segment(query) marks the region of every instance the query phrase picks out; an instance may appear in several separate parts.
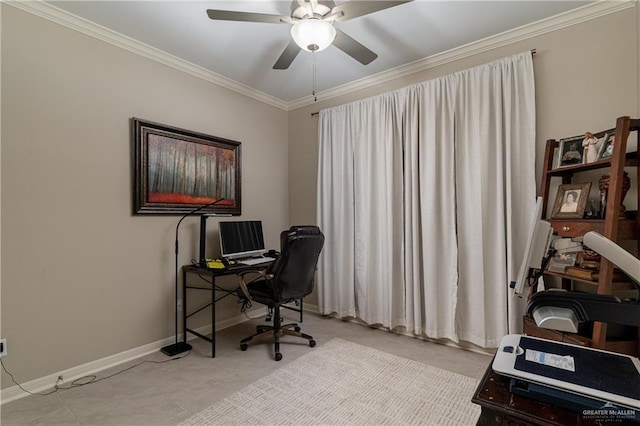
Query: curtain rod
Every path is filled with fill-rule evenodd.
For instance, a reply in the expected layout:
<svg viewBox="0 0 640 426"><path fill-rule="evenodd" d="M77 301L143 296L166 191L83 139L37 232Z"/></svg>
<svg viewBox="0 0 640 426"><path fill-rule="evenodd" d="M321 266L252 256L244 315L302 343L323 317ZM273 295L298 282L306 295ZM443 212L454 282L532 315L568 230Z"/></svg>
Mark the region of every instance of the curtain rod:
<svg viewBox="0 0 640 426"><path fill-rule="evenodd" d="M536 55L536 49L531 49L531 51L530 51L533 57L534 56ZM319 112L313 112L309 115L314 116L320 115L319 114Z"/></svg>

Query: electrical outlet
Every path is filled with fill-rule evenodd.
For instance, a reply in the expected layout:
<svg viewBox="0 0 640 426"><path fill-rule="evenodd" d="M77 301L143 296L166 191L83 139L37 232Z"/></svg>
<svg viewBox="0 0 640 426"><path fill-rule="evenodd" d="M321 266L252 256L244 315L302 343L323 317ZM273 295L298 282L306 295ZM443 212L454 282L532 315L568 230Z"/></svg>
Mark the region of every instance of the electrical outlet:
<svg viewBox="0 0 640 426"><path fill-rule="evenodd" d="M5 339L0 339L0 357L3 357L7 355L7 340Z"/></svg>
<svg viewBox="0 0 640 426"><path fill-rule="evenodd" d="M177 301L176 308L178 312L182 312L183 308L183 303L182 299L178 299Z"/></svg>

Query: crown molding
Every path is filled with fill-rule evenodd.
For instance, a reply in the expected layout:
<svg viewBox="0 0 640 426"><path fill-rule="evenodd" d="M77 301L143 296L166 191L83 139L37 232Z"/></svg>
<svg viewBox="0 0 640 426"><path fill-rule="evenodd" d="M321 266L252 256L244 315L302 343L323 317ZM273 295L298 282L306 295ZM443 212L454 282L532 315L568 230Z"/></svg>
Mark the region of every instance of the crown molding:
<svg viewBox="0 0 640 426"><path fill-rule="evenodd" d="M471 56L565 28L630 8L635 7L637 0L600 0L594 3L508 31L436 54L368 77L356 80L328 90L317 92L317 97L327 100L388 82L395 79L433 68ZM314 98L309 96L288 102L267 94L194 64L67 12L40 0L27 1L13 0L5 0L4 3L119 47L131 52L267 104L288 111L314 104Z"/></svg>
<svg viewBox="0 0 640 426"><path fill-rule="evenodd" d="M121 48L133 53L183 72L262 102L284 110L288 109L287 102L211 71L163 51L72 14L40 0L23 1L19 0L5 0L4 3L53 22Z"/></svg>
<svg viewBox="0 0 640 426"><path fill-rule="evenodd" d="M630 8L636 6L637 0L600 0L594 3L548 18L464 45L364 78L324 91L317 92L316 96L323 101L378 85L419 72L433 68L471 56L529 39L533 37L552 32ZM289 111L314 104L314 97L305 97L289 102L288 107ZM535 45L529 48L534 49Z"/></svg>

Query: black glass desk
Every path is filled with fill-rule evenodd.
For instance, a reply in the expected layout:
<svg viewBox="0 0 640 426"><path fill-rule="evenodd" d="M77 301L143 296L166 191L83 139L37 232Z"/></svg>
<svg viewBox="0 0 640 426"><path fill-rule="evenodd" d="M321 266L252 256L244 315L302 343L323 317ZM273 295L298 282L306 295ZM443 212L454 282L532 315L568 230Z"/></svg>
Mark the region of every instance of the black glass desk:
<svg viewBox="0 0 640 426"><path fill-rule="evenodd" d="M229 290L216 285L216 279L219 277L234 275L249 270L257 270L269 267L271 263L265 263L259 265L234 267L230 269L222 269L218 270L214 269L203 268L193 265L186 265L182 267L183 290L182 292L183 308L182 312L183 342L187 342L187 334L190 333L206 341L211 343L211 348L212 358L215 358L215 321L216 311L215 306L217 302L228 297L236 297L236 289ZM188 327L188 319L194 315L209 307L211 307L211 338ZM210 291L211 295L210 301L203 306L197 308L189 312L188 309L188 290ZM190 285L187 280L188 274L196 274L201 278L200 285ZM300 316L300 322L303 322L303 307L301 299L298 307L284 306L281 307L298 312Z"/></svg>

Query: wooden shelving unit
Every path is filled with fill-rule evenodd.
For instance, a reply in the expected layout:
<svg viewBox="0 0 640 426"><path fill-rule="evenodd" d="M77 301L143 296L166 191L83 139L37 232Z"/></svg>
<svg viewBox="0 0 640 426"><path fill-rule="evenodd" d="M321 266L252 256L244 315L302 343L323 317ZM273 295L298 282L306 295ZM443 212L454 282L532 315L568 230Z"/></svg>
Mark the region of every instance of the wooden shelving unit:
<svg viewBox="0 0 640 426"><path fill-rule="evenodd" d="M640 130L640 119L632 119L628 117L621 117L616 120L614 149L611 157L594 162L554 168L553 159L554 151L559 145L558 140L547 140L542 176L541 195L543 199L543 219L548 216L550 190L553 178L561 178L563 184L571 184L575 174L601 169L609 172L610 178L604 219L547 219L557 234L563 237L579 237L592 230L597 232L614 241L636 240L640 239L640 216L637 211L624 214L620 217L621 209L623 172L631 167L630 174L635 174L638 197L640 201L640 187L637 183L640 170L637 151L627 153L627 146L629 134ZM636 336L633 340L615 341L607 338L607 323L594 322L590 338L569 333L538 329L530 318L524 317L524 333L536 336L585 345L591 347L636 355L640 354L640 332L636 332ZM603 258L601 261L598 281L583 280L570 276L546 271L545 275L557 276L563 280L563 287L568 287L572 281L584 282L596 286L597 294L611 294L618 284L612 283L614 265ZM640 258L640 244L634 255ZM598 132L595 137L603 136L605 132Z"/></svg>

